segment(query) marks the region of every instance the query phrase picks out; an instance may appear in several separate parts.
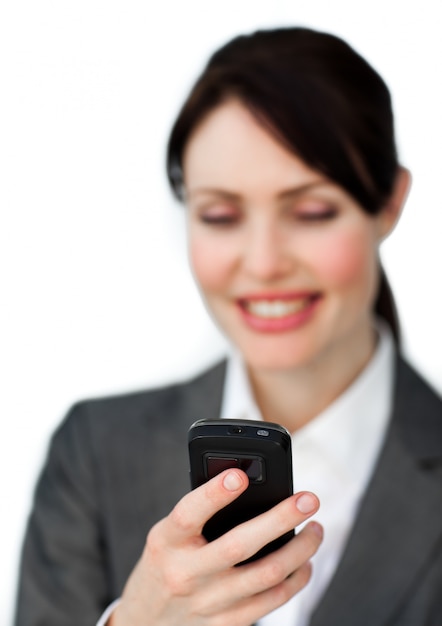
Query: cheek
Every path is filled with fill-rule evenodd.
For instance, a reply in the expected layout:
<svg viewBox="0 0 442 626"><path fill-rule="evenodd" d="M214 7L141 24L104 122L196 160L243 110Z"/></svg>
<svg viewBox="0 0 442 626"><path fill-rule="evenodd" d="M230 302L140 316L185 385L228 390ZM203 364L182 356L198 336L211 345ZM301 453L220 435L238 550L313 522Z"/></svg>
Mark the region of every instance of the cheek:
<svg viewBox="0 0 442 626"><path fill-rule="evenodd" d="M372 239L365 233L358 234L352 233L342 233L331 242L321 247L321 256L318 260L318 267L325 282L332 287L343 289L359 288L371 291L376 273L377 260L376 250Z"/></svg>
<svg viewBox="0 0 442 626"><path fill-rule="evenodd" d="M226 247L217 245L203 237L193 236L189 236L188 245L188 253L193 275L200 288L204 292L209 292L216 291L224 286L228 278L230 261L226 252Z"/></svg>

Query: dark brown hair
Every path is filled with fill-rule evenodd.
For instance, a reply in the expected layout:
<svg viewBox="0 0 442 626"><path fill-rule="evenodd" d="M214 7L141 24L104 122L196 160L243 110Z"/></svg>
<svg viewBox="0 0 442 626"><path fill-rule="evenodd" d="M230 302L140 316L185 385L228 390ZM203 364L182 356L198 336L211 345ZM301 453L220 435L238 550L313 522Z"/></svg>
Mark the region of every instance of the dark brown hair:
<svg viewBox="0 0 442 626"><path fill-rule="evenodd" d="M190 136L205 115L226 99L237 97L279 141L313 168L337 183L350 193L367 213L374 215L380 211L391 194L399 167L394 135L394 123L389 90L377 72L345 42L336 36L304 28L293 27L258 32L237 37L215 52L191 91L172 128L167 151L167 172L171 187L176 197L182 201L184 186L182 164L183 153ZM379 288L374 310L389 323L398 344L400 335L397 311L388 281L381 266Z"/></svg>

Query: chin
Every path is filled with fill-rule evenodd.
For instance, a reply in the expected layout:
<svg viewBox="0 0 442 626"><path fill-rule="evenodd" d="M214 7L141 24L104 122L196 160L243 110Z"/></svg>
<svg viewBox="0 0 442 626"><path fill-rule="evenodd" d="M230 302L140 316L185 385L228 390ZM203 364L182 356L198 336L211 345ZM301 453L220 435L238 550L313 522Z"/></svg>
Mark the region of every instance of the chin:
<svg viewBox="0 0 442 626"><path fill-rule="evenodd" d="M314 363L318 357L317 351L311 344L307 346L302 342L293 342L291 346L289 341L277 341L273 338L268 341L263 342L259 342L259 344L243 346L236 344L244 359L248 367L254 370L281 372L305 368Z"/></svg>

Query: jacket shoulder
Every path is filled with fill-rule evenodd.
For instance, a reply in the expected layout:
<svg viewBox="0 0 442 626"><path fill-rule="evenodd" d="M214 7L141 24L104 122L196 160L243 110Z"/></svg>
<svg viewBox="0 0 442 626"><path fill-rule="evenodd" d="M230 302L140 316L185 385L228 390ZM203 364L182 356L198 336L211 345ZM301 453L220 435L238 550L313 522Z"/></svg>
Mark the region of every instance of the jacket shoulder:
<svg viewBox="0 0 442 626"><path fill-rule="evenodd" d="M403 436L409 448L413 450L416 455L423 460L442 459L442 398L414 368L414 367L398 355L396 372L395 405L395 415L401 425Z"/></svg>
<svg viewBox="0 0 442 626"><path fill-rule="evenodd" d="M95 436L99 433L106 438L115 438L119 432L128 434L134 429L148 425L154 428L163 428L172 429L184 425L187 429L187 424L201 418L217 416L220 409L226 365L225 361L222 361L190 379L149 389L83 400L74 404L56 431L55 436L67 430L80 431Z"/></svg>

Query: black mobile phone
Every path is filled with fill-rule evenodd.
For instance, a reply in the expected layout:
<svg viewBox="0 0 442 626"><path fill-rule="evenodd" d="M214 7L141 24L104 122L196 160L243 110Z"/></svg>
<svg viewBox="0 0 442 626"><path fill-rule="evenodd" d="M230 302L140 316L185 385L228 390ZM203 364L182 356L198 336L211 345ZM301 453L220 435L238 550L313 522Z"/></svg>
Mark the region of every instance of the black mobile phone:
<svg viewBox="0 0 442 626"><path fill-rule="evenodd" d="M280 425L268 422L247 420L219 419L197 421L189 428L189 449L191 484L192 490L226 469L236 467L247 473L249 480L249 487L237 499L217 513L204 525L203 534L208 541L214 540L232 528L268 510L293 493L291 438L287 430ZM265 546L247 562L257 559L279 548L294 536L294 529Z"/></svg>

